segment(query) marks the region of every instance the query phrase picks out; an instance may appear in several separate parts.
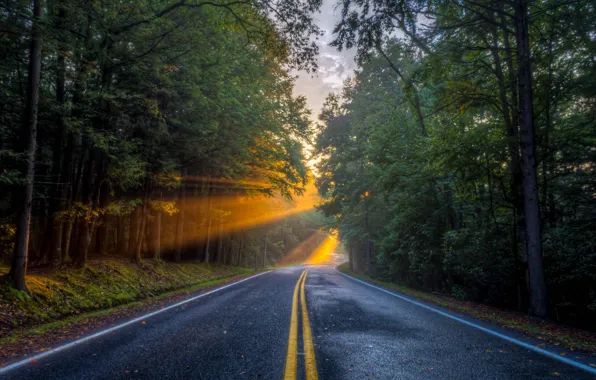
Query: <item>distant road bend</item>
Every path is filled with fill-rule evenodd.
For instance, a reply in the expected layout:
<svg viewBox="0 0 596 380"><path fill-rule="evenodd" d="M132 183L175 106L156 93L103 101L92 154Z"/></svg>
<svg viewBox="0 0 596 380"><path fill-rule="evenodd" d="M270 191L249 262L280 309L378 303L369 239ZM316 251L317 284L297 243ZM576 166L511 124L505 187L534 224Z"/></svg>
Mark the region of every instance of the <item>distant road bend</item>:
<svg viewBox="0 0 596 380"><path fill-rule="evenodd" d="M553 359L459 321L344 276L329 266L294 266L280 269L233 284L192 301L169 309L53 354L18 367L0 370L0 378L5 379L241 379L313 380L346 379L594 379L594 373Z"/></svg>

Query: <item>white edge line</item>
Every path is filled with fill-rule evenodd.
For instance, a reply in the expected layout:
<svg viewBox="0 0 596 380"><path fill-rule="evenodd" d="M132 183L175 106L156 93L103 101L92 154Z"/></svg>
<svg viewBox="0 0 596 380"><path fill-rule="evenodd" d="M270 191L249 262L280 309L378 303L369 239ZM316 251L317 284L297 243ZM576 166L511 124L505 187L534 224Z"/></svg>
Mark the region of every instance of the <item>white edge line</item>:
<svg viewBox="0 0 596 380"><path fill-rule="evenodd" d="M555 353L532 345L484 327L429 306L400 295L356 278L335 269L340 274L353 280L398 298L446 317L457 321L485 332L492 335L508 341L548 357L594 374L596 374L596 369L576 361L561 356Z"/></svg>
<svg viewBox="0 0 596 380"><path fill-rule="evenodd" d="M17 368L46 357L58 352L66 350L80 344L94 339L101 336L151 317L163 312L180 306L206 296L233 286L243 282L274 271L276 270L271 270L269 271L263 272L221 287L212 290L169 306L130 320L126 322L98 332L89 336L84 337L67 344L57 347L26 359L0 368L0 375L1 375Z"/></svg>

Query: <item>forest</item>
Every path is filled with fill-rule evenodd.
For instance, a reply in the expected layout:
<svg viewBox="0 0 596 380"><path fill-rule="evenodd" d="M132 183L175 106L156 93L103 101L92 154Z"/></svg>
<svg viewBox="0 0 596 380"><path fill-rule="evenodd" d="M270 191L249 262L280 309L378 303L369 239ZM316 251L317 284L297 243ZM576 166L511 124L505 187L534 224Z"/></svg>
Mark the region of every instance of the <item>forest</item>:
<svg viewBox="0 0 596 380"><path fill-rule="evenodd" d="M331 36L335 49L356 51L357 69L339 92L329 94L316 123L304 97L294 94L295 71L317 75L318 38L324 35L316 20L322 0L174 1L5 0L0 3L0 262L7 269L2 277L12 288L27 292L27 268L85 268L90 261L111 258L139 263L144 260L230 265L258 269L304 257L295 250L321 242L327 230L337 234L349 256L350 270L419 289L492 305L589 329L596 329L596 8L591 0L480 0L445 1L343 0L336 3L337 22Z"/></svg>
<svg viewBox="0 0 596 380"><path fill-rule="evenodd" d="M15 289L27 291L25 276L27 268L84 268L91 259L113 257L139 262L143 259L201 262L259 268L272 266L302 241L316 233L322 224L313 207L318 199L303 146L311 139L310 113L303 97L294 96L291 68L314 71L316 46L308 39L319 32L309 16L317 1L296 2L292 5L271 1L263 3L208 1L127 1L9 0L0 5L0 260L11 267L6 277Z"/></svg>
<svg viewBox="0 0 596 380"><path fill-rule="evenodd" d="M344 85L343 91L329 96L320 117L316 149L320 156L318 186L328 197L319 208L330 217L350 253L350 268L355 271L428 291L449 294L457 298L481 302L591 329L596 328L596 144L596 73L595 46L596 17L594 2L549 0L529 1L410 1L348 0L340 2L341 20L335 27L333 45L340 49L357 49L358 70Z"/></svg>

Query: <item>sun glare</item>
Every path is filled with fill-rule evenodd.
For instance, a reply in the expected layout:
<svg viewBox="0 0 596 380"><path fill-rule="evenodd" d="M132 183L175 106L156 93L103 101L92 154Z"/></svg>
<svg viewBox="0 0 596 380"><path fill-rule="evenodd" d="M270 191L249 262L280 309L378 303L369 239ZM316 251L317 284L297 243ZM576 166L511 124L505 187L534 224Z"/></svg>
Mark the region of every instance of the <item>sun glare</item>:
<svg viewBox="0 0 596 380"><path fill-rule="evenodd" d="M191 244L215 237L219 234L229 234L234 232L263 226L291 216L303 213L314 209L320 200L315 184L309 183L305 188L304 194L289 200L278 195L274 196L269 196L258 194L253 195L195 196L188 194L183 206L178 206L189 216L199 215L197 220L191 221L193 227L185 229L183 244ZM212 181L217 185L235 188L245 185L263 187L267 185L263 182L242 180L238 181L216 179ZM163 248L171 248L178 244L173 238L162 241ZM196 177L196 180L205 180Z"/></svg>
<svg viewBox="0 0 596 380"><path fill-rule="evenodd" d="M332 259L332 255L335 251L338 245L337 238L331 235L327 235L323 241L312 253L305 262L307 264L323 264L330 261Z"/></svg>

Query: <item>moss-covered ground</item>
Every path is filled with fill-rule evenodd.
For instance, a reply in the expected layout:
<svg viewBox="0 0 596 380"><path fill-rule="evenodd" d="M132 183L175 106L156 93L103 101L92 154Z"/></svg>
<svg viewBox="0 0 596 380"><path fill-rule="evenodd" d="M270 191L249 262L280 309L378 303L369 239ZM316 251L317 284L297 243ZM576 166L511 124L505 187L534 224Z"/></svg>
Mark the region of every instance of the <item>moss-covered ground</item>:
<svg viewBox="0 0 596 380"><path fill-rule="evenodd" d="M208 285L215 280L223 279L233 276L252 273L250 269L226 266L211 266L198 263L169 263L161 261L147 260L137 263L115 259L92 260L86 268L65 267L30 271L26 279L30 294L14 290L4 281L0 281L0 339L7 336L13 329L44 324L92 312L98 312L144 299L158 297L176 290ZM0 279L10 268L0 266Z"/></svg>

